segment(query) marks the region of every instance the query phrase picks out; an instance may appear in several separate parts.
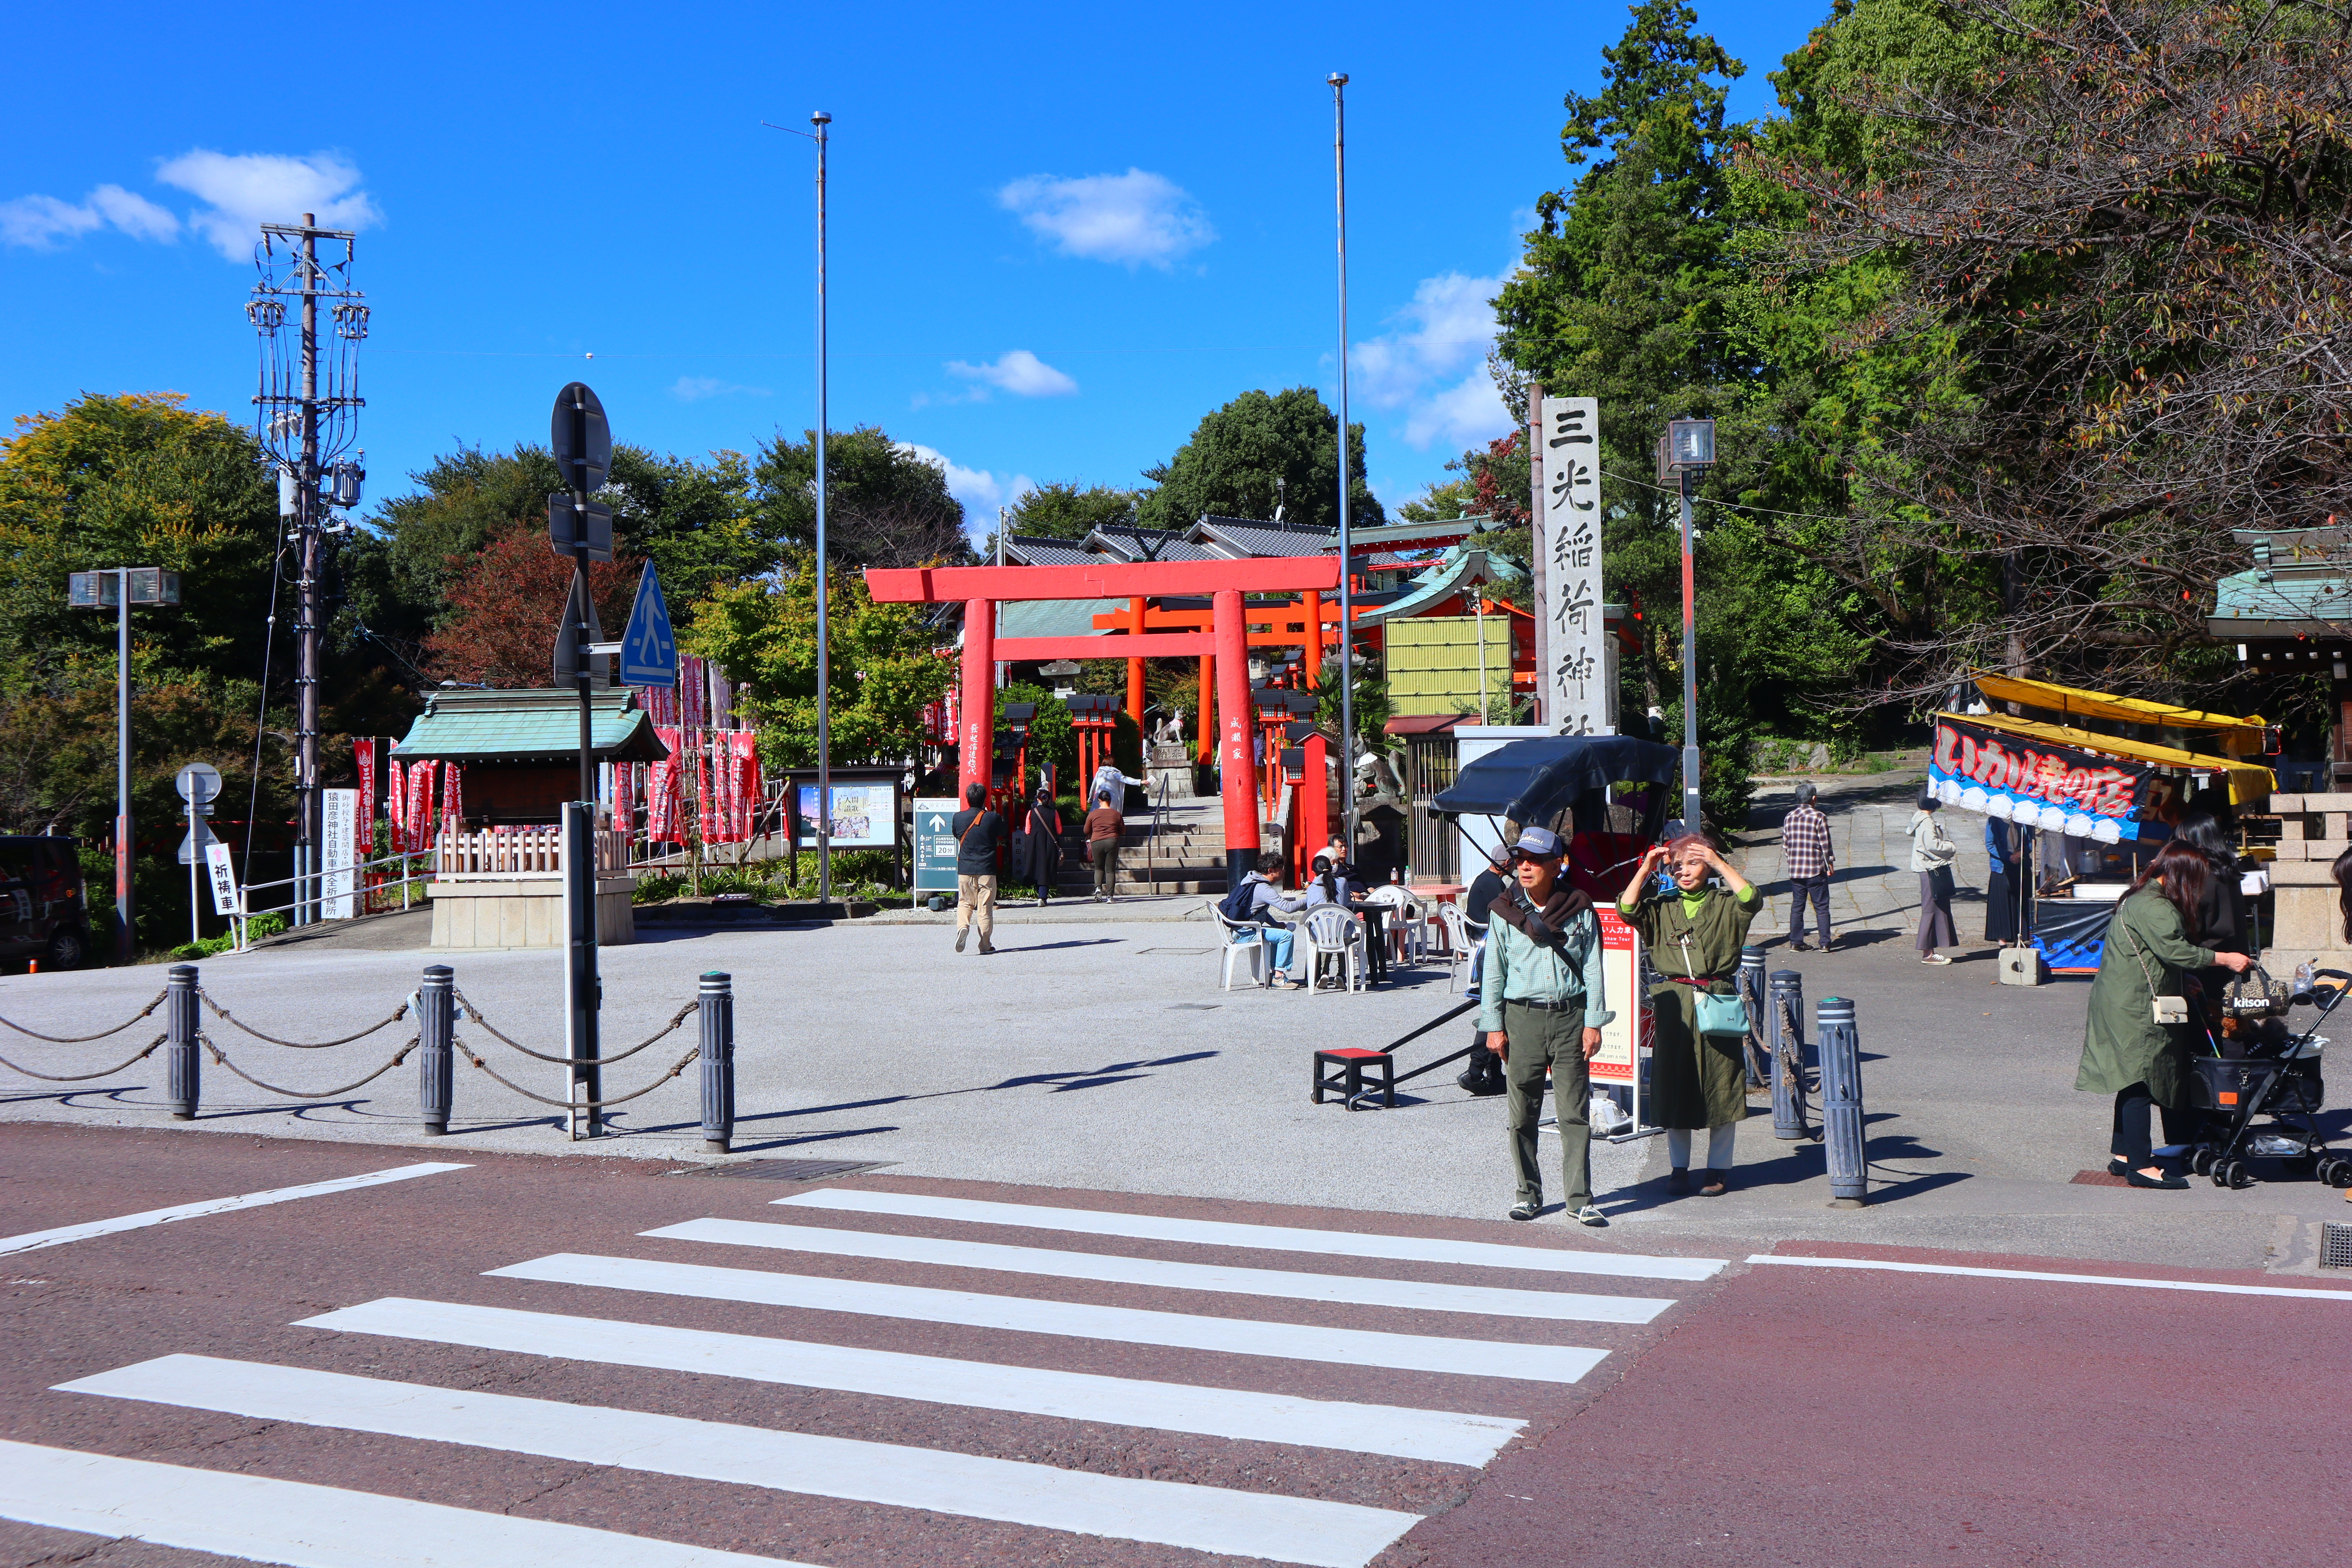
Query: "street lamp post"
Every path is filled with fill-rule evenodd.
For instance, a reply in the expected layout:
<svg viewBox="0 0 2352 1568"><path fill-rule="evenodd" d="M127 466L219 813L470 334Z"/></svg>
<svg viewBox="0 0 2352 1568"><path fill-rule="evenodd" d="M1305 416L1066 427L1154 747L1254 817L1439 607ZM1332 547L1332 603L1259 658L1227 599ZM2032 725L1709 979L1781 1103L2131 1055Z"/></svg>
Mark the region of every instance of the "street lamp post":
<svg viewBox="0 0 2352 1568"><path fill-rule="evenodd" d="M115 821L116 908L118 921L116 953L119 962L129 963L135 956L132 865L133 830L131 785L131 711L130 610L132 604L175 605L180 602L180 574L153 568L118 567L69 574L68 604L76 607L118 608L118 809Z"/></svg>
<svg viewBox="0 0 2352 1568"><path fill-rule="evenodd" d="M1356 852L1358 815L1353 771L1352 655L1352 609L1349 453L1347 237L1345 204L1344 88L1350 78L1336 71L1326 79L1333 91L1338 277L1338 483L1339 578L1340 698L1340 778L1343 825L1349 856Z"/></svg>
<svg viewBox="0 0 2352 1568"><path fill-rule="evenodd" d="M1701 761L1697 730L1695 618L1694 497L1700 477L1715 461L1715 420L1708 418L1670 420L1664 445L1665 468L1677 477L1681 552L1684 690L1683 819L1687 830L1697 831L1701 822Z"/></svg>

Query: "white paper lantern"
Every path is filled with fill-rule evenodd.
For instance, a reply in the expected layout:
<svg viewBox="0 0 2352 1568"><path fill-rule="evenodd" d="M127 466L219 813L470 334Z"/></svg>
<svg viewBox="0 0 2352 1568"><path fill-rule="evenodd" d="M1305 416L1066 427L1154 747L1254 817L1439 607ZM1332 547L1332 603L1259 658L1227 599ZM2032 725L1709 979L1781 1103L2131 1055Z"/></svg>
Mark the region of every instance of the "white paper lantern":
<svg viewBox="0 0 2352 1568"><path fill-rule="evenodd" d="M2063 830L2068 837L2089 837L2094 834L2097 820L2086 813L2077 811L2068 813L2064 820Z"/></svg>
<svg viewBox="0 0 2352 1568"><path fill-rule="evenodd" d="M1985 790L1972 785L1958 793L1956 798L1948 797L1948 804L1953 804L1971 812L1984 812L1990 809L1990 801Z"/></svg>
<svg viewBox="0 0 2352 1568"><path fill-rule="evenodd" d="M2120 824L2115 818L2102 817L2097 819L2090 836L2095 842L2112 846L2121 841Z"/></svg>
<svg viewBox="0 0 2352 1568"><path fill-rule="evenodd" d="M2039 827L2043 824L2047 814L2043 805L2037 802L2027 800L2017 803L2011 815L2012 818L2020 826Z"/></svg>
<svg viewBox="0 0 2352 1568"><path fill-rule="evenodd" d="M1958 781L1947 776L1937 784L1935 792L1939 799L1948 805L1962 804L1969 790Z"/></svg>

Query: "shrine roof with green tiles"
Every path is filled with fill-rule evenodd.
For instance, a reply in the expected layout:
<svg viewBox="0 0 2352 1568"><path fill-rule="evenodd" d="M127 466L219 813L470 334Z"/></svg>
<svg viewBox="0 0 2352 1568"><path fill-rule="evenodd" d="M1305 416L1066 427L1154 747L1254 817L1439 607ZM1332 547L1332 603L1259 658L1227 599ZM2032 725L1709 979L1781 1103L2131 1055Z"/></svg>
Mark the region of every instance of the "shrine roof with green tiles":
<svg viewBox="0 0 2352 1568"><path fill-rule="evenodd" d="M444 689L427 694L425 709L391 754L400 761L433 760L463 763L550 763L577 758L579 747L579 710L577 693L564 689L505 690ZM637 707L633 689L591 693L591 728L593 753L600 762L653 762L668 755L646 712Z"/></svg>
<svg viewBox="0 0 2352 1568"><path fill-rule="evenodd" d="M2252 568L2221 578L2207 630L2219 640L2238 641L2344 636L2352 632L2352 529L2336 526L2290 530L2235 530L2232 536L2248 550Z"/></svg>

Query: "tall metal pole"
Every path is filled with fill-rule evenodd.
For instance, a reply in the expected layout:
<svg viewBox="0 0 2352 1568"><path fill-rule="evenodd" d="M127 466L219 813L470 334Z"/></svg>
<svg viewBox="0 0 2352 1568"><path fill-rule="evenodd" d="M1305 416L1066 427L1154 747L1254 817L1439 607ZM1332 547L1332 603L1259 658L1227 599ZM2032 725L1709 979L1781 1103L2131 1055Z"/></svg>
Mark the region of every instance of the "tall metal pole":
<svg viewBox="0 0 2352 1568"><path fill-rule="evenodd" d="M319 441L317 307L320 286L314 214L305 213L302 219L300 334L301 439L296 499L299 566L297 588L297 781L298 806L294 923L304 924L316 918L316 905L310 901L319 857L320 767L319 700L322 607L320 600L320 537L318 516Z"/></svg>
<svg viewBox="0 0 2352 1568"><path fill-rule="evenodd" d="M565 812L563 868L566 875L568 1099L589 1109L574 1113L573 1137L603 1135L601 1062L601 983L598 973L598 831L593 727L593 672L595 660L606 656L592 653L593 616L589 584L589 428L585 387L572 395L573 601L577 607L573 671L579 719L578 791L575 804Z"/></svg>
<svg viewBox="0 0 2352 1568"><path fill-rule="evenodd" d="M1696 474L1685 468L1680 476L1680 508L1684 688L1683 819L1687 830L1697 831L1701 823L1700 769L1696 699L1695 616L1695 572L1693 550L1694 510L1692 493L1696 481Z"/></svg>
<svg viewBox="0 0 2352 1568"><path fill-rule="evenodd" d="M1336 72L1327 78L1334 94L1338 283L1338 481L1339 579L1340 693L1341 724L1340 781L1348 854L1352 858L1357 841L1358 810L1353 768L1352 564L1350 551L1349 471L1349 450L1347 238L1345 209L1344 91L1349 75Z"/></svg>
<svg viewBox="0 0 2352 1568"><path fill-rule="evenodd" d="M817 710L820 907L831 901L830 862L830 809L828 585L826 542L827 458L826 147L831 115L819 110L811 115L817 149L816 178L817 302L816 324L817 426L815 440Z"/></svg>
<svg viewBox="0 0 2352 1568"><path fill-rule="evenodd" d="M118 810L116 824L116 909L118 917L117 958L127 964L135 959L134 909L131 874L133 837L131 784L131 704L130 623L131 592L129 569L122 569L114 574L118 579Z"/></svg>

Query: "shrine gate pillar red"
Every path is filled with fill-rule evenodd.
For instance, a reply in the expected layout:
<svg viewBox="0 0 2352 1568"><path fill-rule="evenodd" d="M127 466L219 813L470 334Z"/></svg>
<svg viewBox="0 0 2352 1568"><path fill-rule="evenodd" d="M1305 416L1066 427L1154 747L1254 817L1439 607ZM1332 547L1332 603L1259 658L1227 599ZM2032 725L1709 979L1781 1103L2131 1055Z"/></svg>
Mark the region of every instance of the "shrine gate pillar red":
<svg viewBox="0 0 2352 1568"><path fill-rule="evenodd" d="M1321 595L1310 588L1303 593L1300 605L1304 612L1304 659L1305 687L1309 689L1319 689L1323 650L1321 625Z"/></svg>
<svg viewBox="0 0 2352 1568"><path fill-rule="evenodd" d="M1238 590L1217 590L1213 595L1213 632L1215 638L1220 774L1229 887L1236 887L1254 866L1261 845L1256 772L1253 758L1252 734L1254 721L1249 696L1249 672L1244 595Z"/></svg>
<svg viewBox="0 0 2352 1568"><path fill-rule="evenodd" d="M993 683L995 601L974 597L966 602L962 648L959 737L959 806L963 804L969 786L976 783L987 788L992 777L994 688Z"/></svg>
<svg viewBox="0 0 2352 1568"><path fill-rule="evenodd" d="M1146 701L1145 659L1134 658L1127 660L1127 686L1126 707L1140 735L1143 730ZM1131 610L1130 635L1142 636L1147 632L1147 597L1138 593L1130 600Z"/></svg>
<svg viewBox="0 0 2352 1568"><path fill-rule="evenodd" d="M1218 731L1215 717L1217 705L1215 690L1216 660L1213 654L1200 656L1197 686L1199 700L1195 742L1198 749L1197 759L1202 764L1213 763L1215 758Z"/></svg>

